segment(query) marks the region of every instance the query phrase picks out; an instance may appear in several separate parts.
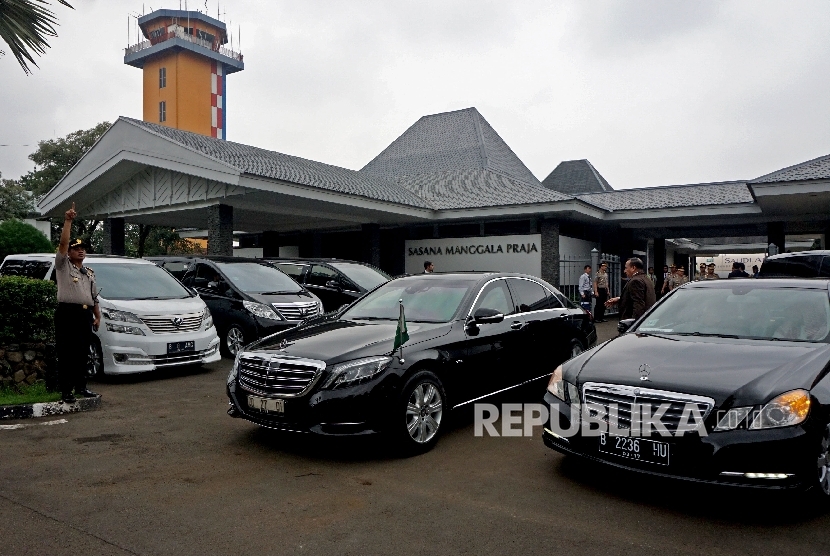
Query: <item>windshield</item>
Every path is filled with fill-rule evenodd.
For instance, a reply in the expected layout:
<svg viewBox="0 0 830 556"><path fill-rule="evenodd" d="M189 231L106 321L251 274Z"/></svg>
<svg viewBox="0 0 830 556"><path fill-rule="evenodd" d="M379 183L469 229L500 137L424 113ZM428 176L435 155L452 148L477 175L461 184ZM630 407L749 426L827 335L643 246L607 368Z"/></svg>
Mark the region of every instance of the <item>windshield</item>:
<svg viewBox="0 0 830 556"><path fill-rule="evenodd" d="M359 286L367 290L372 290L377 286L391 280L390 276L378 270L371 267L359 264L349 263L329 263L334 267Z"/></svg>
<svg viewBox="0 0 830 556"><path fill-rule="evenodd" d="M267 265L253 262L249 263L217 263L217 265L233 285L240 290L247 293L273 294L282 293L294 293L302 291L301 287L287 275L275 268Z"/></svg>
<svg viewBox="0 0 830 556"><path fill-rule="evenodd" d="M96 284L100 295L106 299L115 300L154 299L178 299L190 297L190 293L173 277L165 271L153 264L121 263L97 263L93 260L89 260L84 262L94 271Z"/></svg>
<svg viewBox="0 0 830 556"><path fill-rule="evenodd" d="M827 291L802 289L776 289L750 286L743 283L739 286L720 288L693 288L679 290L657 308L637 327L636 332L675 335L721 336L756 339L816 342L827 342L830 329L830 304Z"/></svg>
<svg viewBox="0 0 830 556"><path fill-rule="evenodd" d="M387 283L360 300L344 314L344 318L355 320L397 320L399 316L399 299L403 302L406 320L410 322L447 322L451 320L465 296L476 282L469 280L441 280L425 278L415 279L408 278Z"/></svg>

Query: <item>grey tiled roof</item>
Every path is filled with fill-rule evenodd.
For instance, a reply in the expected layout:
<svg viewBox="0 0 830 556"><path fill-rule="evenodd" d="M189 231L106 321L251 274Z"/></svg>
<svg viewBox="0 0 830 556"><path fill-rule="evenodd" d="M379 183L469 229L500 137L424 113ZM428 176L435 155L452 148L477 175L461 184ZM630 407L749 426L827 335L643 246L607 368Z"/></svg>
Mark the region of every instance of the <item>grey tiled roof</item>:
<svg viewBox="0 0 830 556"><path fill-rule="evenodd" d="M812 160L782 169L760 177L749 182L750 184L797 181L819 179L830 179L830 155L826 155Z"/></svg>
<svg viewBox="0 0 830 556"><path fill-rule="evenodd" d="M195 133L176 129L129 118L121 117L126 121L149 130L177 143L230 165L243 173L276 179L338 192L356 195L372 199L423 208L433 208L429 203L392 180L322 163L259 148L209 137Z"/></svg>
<svg viewBox="0 0 830 556"><path fill-rule="evenodd" d="M498 173L482 169L448 171L410 176L402 176L396 179L398 183L415 193L438 209L456 209L553 202L572 199L572 197L540 187L529 185L515 180Z"/></svg>
<svg viewBox="0 0 830 556"><path fill-rule="evenodd" d="M576 198L596 206L611 211L672 208L690 206L701 206L746 203L753 203L754 201L745 181L732 181L715 183L683 185L620 190L610 192L580 195Z"/></svg>
<svg viewBox="0 0 830 556"><path fill-rule="evenodd" d="M389 177L409 176L480 169L498 173L513 180L533 185L540 185L539 181L522 162L474 107L461 110L431 115L422 117L360 171L365 174Z"/></svg>
<svg viewBox="0 0 830 556"><path fill-rule="evenodd" d="M563 161L542 181L543 186L553 190L572 195L613 191L613 189L587 159Z"/></svg>

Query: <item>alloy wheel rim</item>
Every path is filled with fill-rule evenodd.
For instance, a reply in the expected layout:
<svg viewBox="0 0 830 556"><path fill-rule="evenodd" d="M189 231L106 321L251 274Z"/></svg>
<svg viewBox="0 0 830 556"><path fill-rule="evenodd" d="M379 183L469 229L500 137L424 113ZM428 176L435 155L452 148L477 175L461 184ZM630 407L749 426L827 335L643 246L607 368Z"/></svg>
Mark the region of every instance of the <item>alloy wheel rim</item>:
<svg viewBox="0 0 830 556"><path fill-rule="evenodd" d="M406 423L408 432L412 440L420 444L428 443L437 433L440 427L443 411L443 403L440 392L434 384L428 382L424 382L417 385L410 396L406 409Z"/></svg>
<svg viewBox="0 0 830 556"><path fill-rule="evenodd" d="M243 335L241 330L235 327L233 327L228 331L227 336L227 347L231 355L235 356L238 351L241 347L243 343Z"/></svg>
<svg viewBox="0 0 830 556"><path fill-rule="evenodd" d="M102 363L99 354L97 346L93 343L90 344L88 359L87 372L88 376L93 377L97 376L100 372Z"/></svg>
<svg viewBox="0 0 830 556"><path fill-rule="evenodd" d="M828 425L822 438L820 454L817 459L818 477L819 485L825 495L830 495L830 425Z"/></svg>

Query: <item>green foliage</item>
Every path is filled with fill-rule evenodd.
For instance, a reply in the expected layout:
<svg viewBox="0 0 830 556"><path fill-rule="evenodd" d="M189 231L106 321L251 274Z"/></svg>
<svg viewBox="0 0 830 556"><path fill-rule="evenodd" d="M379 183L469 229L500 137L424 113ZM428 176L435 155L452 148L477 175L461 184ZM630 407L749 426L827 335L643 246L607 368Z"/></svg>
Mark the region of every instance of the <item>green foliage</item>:
<svg viewBox="0 0 830 556"><path fill-rule="evenodd" d="M0 313L0 344L43 341L52 341L54 337L54 314L57 304L57 289L55 284L48 280L40 280L14 276L2 276L0 280L0 305L3 309Z"/></svg>
<svg viewBox="0 0 830 556"><path fill-rule="evenodd" d="M18 220L6 220L0 224L0 261L10 254L40 253L55 251L50 241L38 230L34 226Z"/></svg>
<svg viewBox="0 0 830 556"><path fill-rule="evenodd" d="M2 175L0 172L0 221L16 218L20 219L28 216L30 212L34 212L34 205L31 193L27 191L16 180L2 179Z"/></svg>
<svg viewBox="0 0 830 556"><path fill-rule="evenodd" d="M14 385L4 388L0 388L0 406L49 402L59 401L62 395L58 392L49 392L44 382L36 382L31 385L22 384Z"/></svg>
<svg viewBox="0 0 830 556"><path fill-rule="evenodd" d="M112 125L108 122L103 122L90 129L77 131L62 138L39 141L37 150L28 157L37 165L35 169L22 176L19 181L21 185L38 197L43 195L55 186L63 177L82 157L92 146Z"/></svg>
<svg viewBox="0 0 830 556"><path fill-rule="evenodd" d="M37 66L32 54L43 55L48 47L47 38L58 36L55 28L57 21L54 13L49 8L50 4L45 0L1 0L0 5L0 36L7 45L26 74L32 73L27 63ZM66 0L56 0L61 4L74 9ZM4 51L0 50L0 55L5 55Z"/></svg>
<svg viewBox="0 0 830 556"><path fill-rule="evenodd" d="M204 250L197 244L182 238L172 228L156 226L126 224L125 233L125 245L126 255L135 257L169 255L194 254L203 254Z"/></svg>

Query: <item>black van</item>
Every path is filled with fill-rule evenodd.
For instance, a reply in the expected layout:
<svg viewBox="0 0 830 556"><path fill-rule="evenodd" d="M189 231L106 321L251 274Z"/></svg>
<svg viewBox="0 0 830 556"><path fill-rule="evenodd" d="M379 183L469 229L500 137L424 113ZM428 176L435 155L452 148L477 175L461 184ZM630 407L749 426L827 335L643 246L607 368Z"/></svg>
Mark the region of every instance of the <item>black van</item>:
<svg viewBox="0 0 830 556"><path fill-rule="evenodd" d="M369 264L349 260L314 258L310 259L292 258L267 258L266 260L304 286L320 298L327 312L335 311L343 305L350 304L369 291L391 279L385 272Z"/></svg>
<svg viewBox="0 0 830 556"><path fill-rule="evenodd" d="M759 278L783 278L787 277L804 278L830 278L830 251L817 250L792 253L787 253L766 257L759 271Z"/></svg>
<svg viewBox="0 0 830 556"><path fill-rule="evenodd" d="M177 275L184 285L198 292L210 310L221 341L222 352L233 357L241 347L256 340L296 325L306 319L323 313L323 305L320 299L272 265L257 259L234 257L145 257L149 260Z"/></svg>

